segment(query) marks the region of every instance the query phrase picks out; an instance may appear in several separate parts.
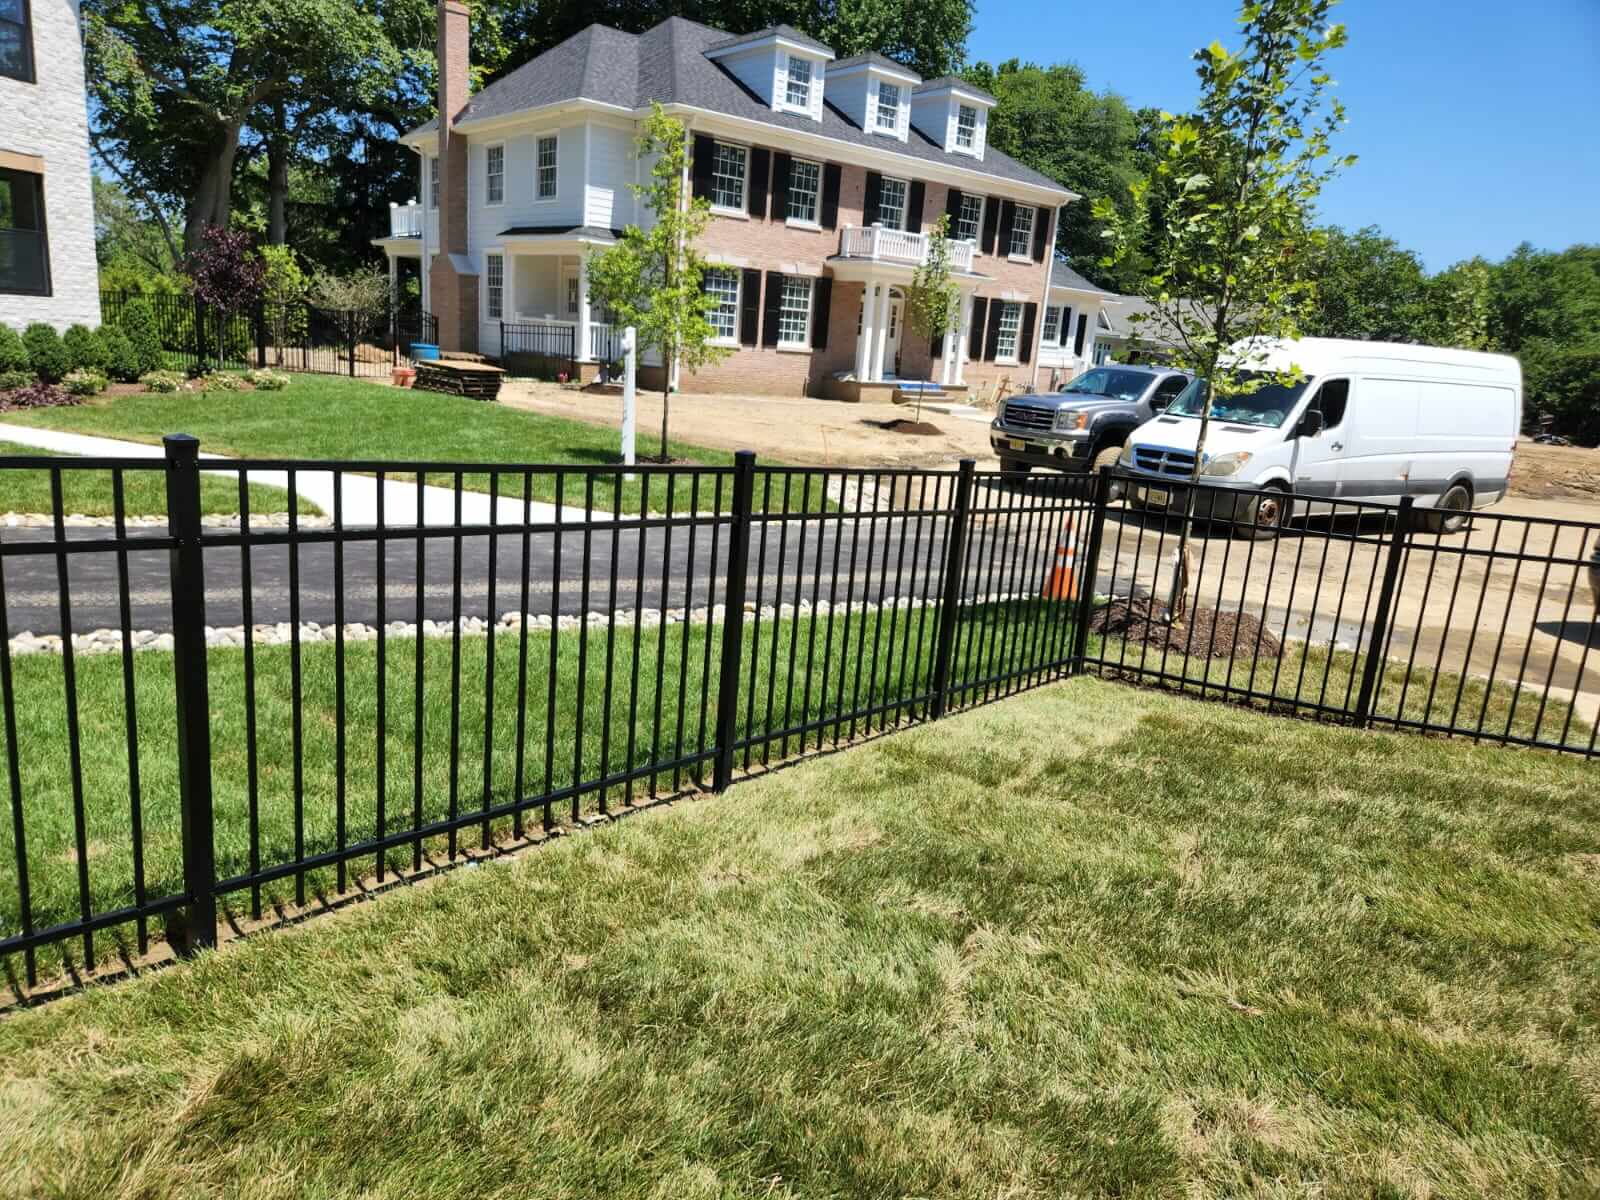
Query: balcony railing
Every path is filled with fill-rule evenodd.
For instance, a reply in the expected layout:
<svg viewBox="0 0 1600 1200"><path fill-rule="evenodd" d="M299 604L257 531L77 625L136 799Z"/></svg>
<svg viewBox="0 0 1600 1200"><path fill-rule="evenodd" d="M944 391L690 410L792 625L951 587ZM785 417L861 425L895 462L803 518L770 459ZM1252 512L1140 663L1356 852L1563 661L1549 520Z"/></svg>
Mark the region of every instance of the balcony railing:
<svg viewBox="0 0 1600 1200"><path fill-rule="evenodd" d="M403 205L391 202L390 207L390 238L420 238L423 233L423 220L422 207L418 201L413 200Z"/></svg>
<svg viewBox="0 0 1600 1200"><path fill-rule="evenodd" d="M888 229L879 224L868 227L845 226L841 233L840 256L848 258L863 259L914 266L922 265L927 259L930 238L924 234ZM960 272L971 272L975 246L969 241L949 240L951 269Z"/></svg>

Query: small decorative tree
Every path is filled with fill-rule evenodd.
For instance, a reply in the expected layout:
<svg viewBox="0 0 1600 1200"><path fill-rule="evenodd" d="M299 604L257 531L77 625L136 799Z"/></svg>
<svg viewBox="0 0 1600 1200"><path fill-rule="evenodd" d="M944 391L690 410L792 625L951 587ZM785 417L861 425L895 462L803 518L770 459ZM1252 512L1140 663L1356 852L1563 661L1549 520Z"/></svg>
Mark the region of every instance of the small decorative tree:
<svg viewBox="0 0 1600 1200"><path fill-rule="evenodd" d="M914 334L930 340L953 337L960 325L961 295L952 277L949 236L949 216L940 216L929 233L926 258L915 270L906 301L907 323ZM922 393L919 388L916 411L917 421L921 420Z"/></svg>
<svg viewBox="0 0 1600 1200"><path fill-rule="evenodd" d="M1272 382L1288 382L1296 374L1263 370L1261 347L1297 336L1314 298L1313 272L1324 235L1312 225L1313 205L1327 180L1355 158L1332 156L1330 139L1344 123L1343 105L1327 98L1326 54L1346 44L1345 28L1328 20L1335 0L1245 0L1239 12L1245 46L1235 54L1216 41L1195 54L1201 95L1196 113L1180 116L1163 113L1165 153L1152 178L1132 184L1133 206L1126 214L1104 197L1093 205L1110 247L1103 265L1134 265L1151 312L1130 318L1135 326L1148 321L1172 342L1171 361L1210 383L1201 414L1191 481L1198 481L1207 464L1205 445L1217 399L1246 394ZM1181 620L1194 491L1187 489L1171 611Z"/></svg>
<svg viewBox="0 0 1600 1200"><path fill-rule="evenodd" d="M183 270L190 280L195 296L219 315L216 349L218 367L224 364L229 315L251 307L261 297L266 279L266 265L252 247L250 235L243 231L230 231L214 224L204 230L199 247L184 259Z"/></svg>
<svg viewBox="0 0 1600 1200"><path fill-rule="evenodd" d="M716 332L709 318L716 302L703 288L704 262L694 244L709 220L709 202L699 197L683 205L682 188L689 158L684 126L655 103L636 141L636 155L652 159L650 183L630 186L655 218L647 231L630 224L617 245L592 253L588 261L590 299L611 309L616 324L636 327L639 350L656 349L663 366L660 461L667 462L671 380L675 366L691 370L726 357L728 349L711 344Z"/></svg>

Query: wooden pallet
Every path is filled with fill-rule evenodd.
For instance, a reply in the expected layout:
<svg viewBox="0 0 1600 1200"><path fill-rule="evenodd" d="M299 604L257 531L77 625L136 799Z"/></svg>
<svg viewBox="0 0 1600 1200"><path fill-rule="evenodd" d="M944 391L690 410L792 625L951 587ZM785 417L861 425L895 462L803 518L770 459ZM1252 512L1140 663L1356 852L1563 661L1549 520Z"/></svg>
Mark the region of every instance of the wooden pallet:
<svg viewBox="0 0 1600 1200"><path fill-rule="evenodd" d="M504 371L487 363L448 359L418 361L415 390L440 392L492 401L497 397Z"/></svg>

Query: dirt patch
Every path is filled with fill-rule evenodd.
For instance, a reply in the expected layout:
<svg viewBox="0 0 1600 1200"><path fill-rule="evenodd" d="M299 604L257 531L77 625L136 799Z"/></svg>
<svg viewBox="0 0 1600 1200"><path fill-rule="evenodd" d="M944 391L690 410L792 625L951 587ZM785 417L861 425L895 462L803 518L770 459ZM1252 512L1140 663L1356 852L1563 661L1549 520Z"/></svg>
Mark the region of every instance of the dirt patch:
<svg viewBox="0 0 1600 1200"><path fill-rule="evenodd" d="M1571 500L1600 502L1600 448L1566 447L1536 444L1529 440L1520 440L1516 447L1509 488L1510 495L1539 499Z"/></svg>
<svg viewBox="0 0 1600 1200"><path fill-rule="evenodd" d="M916 436L939 436L944 432L938 427L928 422L905 419L897 419L886 421L869 421L865 423L892 433Z"/></svg>
<svg viewBox="0 0 1600 1200"><path fill-rule="evenodd" d="M1251 614L1201 608L1190 613L1180 629L1168 624L1166 606L1147 598L1116 599L1095 611L1090 620L1090 630L1192 656L1225 659L1243 654L1250 657L1278 658L1282 651L1281 643Z"/></svg>

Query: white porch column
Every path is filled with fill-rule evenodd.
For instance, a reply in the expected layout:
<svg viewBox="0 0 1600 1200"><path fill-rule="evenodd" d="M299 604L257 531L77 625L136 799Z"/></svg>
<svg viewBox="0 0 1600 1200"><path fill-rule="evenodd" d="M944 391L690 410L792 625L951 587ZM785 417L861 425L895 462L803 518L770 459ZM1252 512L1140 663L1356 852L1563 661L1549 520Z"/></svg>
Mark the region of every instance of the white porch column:
<svg viewBox="0 0 1600 1200"><path fill-rule="evenodd" d="M962 296L960 327L954 361L954 385L965 385L964 369L967 359L967 353L971 335L974 306L974 293L968 292Z"/></svg>
<svg viewBox="0 0 1600 1200"><path fill-rule="evenodd" d="M397 257L392 251L386 254L388 269L389 302L391 310L397 308L399 299L397 289Z"/></svg>
<svg viewBox="0 0 1600 1200"><path fill-rule="evenodd" d="M876 285L870 282L863 284L861 329L856 350L855 377L858 382L868 382L868 372L871 359L870 350L872 346L876 303Z"/></svg>
<svg viewBox="0 0 1600 1200"><path fill-rule="evenodd" d="M591 349L591 305L589 297L588 276L588 259L586 254L580 254L578 283L579 289L579 305L577 335L578 342L576 358L581 362L593 361Z"/></svg>
<svg viewBox="0 0 1600 1200"><path fill-rule="evenodd" d="M891 305L890 287L886 282L879 287L873 333L869 377L872 382L881 382L884 378L884 372L889 320L889 312Z"/></svg>

